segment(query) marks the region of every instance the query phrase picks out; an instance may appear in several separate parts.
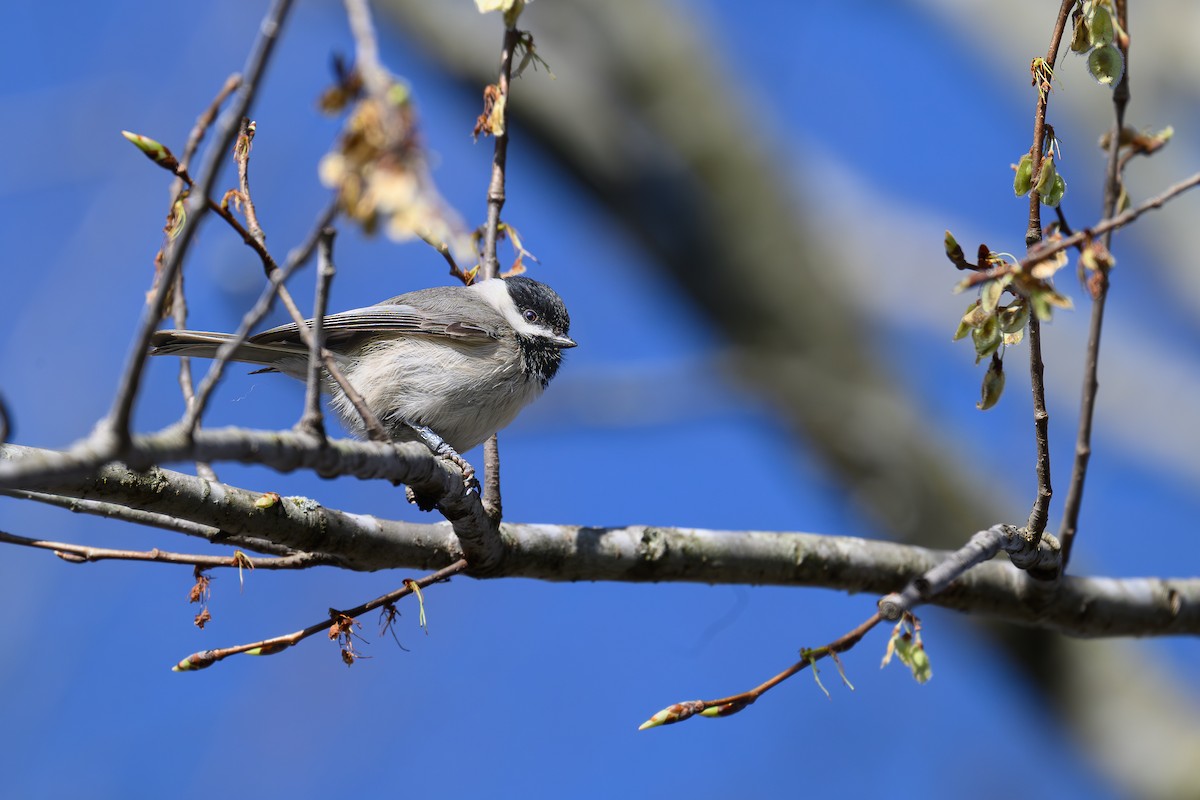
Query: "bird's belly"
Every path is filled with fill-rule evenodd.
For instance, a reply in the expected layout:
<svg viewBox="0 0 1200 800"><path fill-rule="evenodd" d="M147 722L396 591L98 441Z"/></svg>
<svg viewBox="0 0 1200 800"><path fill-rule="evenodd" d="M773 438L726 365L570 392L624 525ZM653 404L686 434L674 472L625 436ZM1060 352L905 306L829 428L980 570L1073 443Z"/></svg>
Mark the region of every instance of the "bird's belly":
<svg viewBox="0 0 1200 800"><path fill-rule="evenodd" d="M541 384L524 376L512 343L502 341L471 345L446 344L411 339L379 345L358 355L346 371L349 380L396 441L410 441L415 439L406 422L429 427L460 453L469 450L512 421L523 407L541 395ZM333 406L349 429L360 435L364 429L357 411L340 390L334 393Z"/></svg>

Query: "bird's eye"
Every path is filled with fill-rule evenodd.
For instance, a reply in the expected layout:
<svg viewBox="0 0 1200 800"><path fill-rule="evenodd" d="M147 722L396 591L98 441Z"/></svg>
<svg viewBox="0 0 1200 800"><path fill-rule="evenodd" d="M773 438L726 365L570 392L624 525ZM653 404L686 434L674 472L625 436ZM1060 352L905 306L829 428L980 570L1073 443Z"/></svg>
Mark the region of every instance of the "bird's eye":
<svg viewBox="0 0 1200 800"><path fill-rule="evenodd" d="M524 319L530 323L536 323L539 319L538 313L532 309L524 309L522 313Z"/></svg>

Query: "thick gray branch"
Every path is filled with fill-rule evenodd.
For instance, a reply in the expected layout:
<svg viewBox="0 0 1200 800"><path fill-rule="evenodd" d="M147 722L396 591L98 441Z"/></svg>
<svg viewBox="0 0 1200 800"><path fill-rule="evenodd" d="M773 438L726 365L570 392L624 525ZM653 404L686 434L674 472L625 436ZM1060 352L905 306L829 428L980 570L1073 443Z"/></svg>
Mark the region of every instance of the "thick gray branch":
<svg viewBox="0 0 1200 800"><path fill-rule="evenodd" d="M503 524L500 529L505 551L487 577L523 577L554 581L660 581L807 586L880 594L894 591L948 559L949 553L889 542L802 533L736 532L639 526L606 528L560 525ZM87 479L59 479L41 487L57 494L126 505L209 526L226 534L264 539L285 547L329 556L336 565L358 570L409 568L433 570L455 562L463 553L451 525L406 523L328 509L308 498L288 497L266 510L254 505L263 495L159 468L136 472L119 465L108 465ZM1059 583L1034 581L1006 562L980 563L928 601L952 609L1055 630L1078 636L1143 636L1200 633L1200 580L1064 578ZM54 452L11 445L0 448L2 458L53 459ZM351 450L386 450L376 444L348 442ZM210 442L205 456L228 454Z"/></svg>

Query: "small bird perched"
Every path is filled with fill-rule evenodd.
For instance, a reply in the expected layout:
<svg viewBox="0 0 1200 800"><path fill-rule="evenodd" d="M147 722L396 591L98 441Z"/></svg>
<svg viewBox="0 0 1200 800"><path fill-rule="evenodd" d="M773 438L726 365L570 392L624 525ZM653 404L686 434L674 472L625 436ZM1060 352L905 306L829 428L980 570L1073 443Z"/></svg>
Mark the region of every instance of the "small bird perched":
<svg viewBox="0 0 1200 800"><path fill-rule="evenodd" d="M569 316L562 299L549 287L528 277L486 280L469 286L434 287L403 294L376 305L325 316L323 322L326 349L335 356L344 375L396 441L423 441L434 450L438 438L458 453L468 451L511 422L522 408L537 398L559 370L563 349L577 346L569 336ZM235 350L232 360L261 365L303 381L307 378L309 352L293 322L253 336ZM232 334L182 330L161 330L152 337L150 354L212 358ZM360 437L365 431L359 415L340 387L325 374L322 388L332 395L332 406L346 427Z"/></svg>

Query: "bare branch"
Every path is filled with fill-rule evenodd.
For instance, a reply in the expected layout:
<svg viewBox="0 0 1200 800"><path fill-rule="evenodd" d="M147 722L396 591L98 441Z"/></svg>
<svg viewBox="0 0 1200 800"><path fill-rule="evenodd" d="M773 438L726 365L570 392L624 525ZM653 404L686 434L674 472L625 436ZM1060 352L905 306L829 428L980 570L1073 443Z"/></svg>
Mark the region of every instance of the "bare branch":
<svg viewBox="0 0 1200 800"><path fill-rule="evenodd" d="M277 570L298 570L329 564L332 560L325 556L309 553L297 553L286 556L264 558L247 556L239 551L231 556L219 556L177 553L155 549L148 551L122 550L96 547L25 537L0 531L0 542L39 549L48 549L65 561L72 563L87 563L104 560L141 561L193 566L205 569L218 568L239 568Z"/></svg>
<svg viewBox="0 0 1200 800"><path fill-rule="evenodd" d="M181 424L186 428L192 429L199 425L199 420L216 385L237 348L246 341L251 331L269 312L273 306L276 295L276 287L283 284L292 274L309 260L316 249L322 231L328 227L337 213L337 204L335 199L320 213L316 222L303 242L290 252L282 268L274 267L273 259L268 285L262 290L256 303L244 316L232 339L219 348L208 371L197 391L196 401L188 411Z"/></svg>
<svg viewBox="0 0 1200 800"><path fill-rule="evenodd" d="M186 170L204 137L219 112L221 106L241 84L241 75L235 72L226 81L206 110L199 116L187 140L182 154L179 159L180 170ZM172 318L176 328L183 329L187 327L188 311L185 294L183 273L181 269L176 275L172 296ZM190 358L180 357L178 379L186 408L190 409L195 402L194 385ZM175 220L177 206L181 201L183 192L188 183L178 174L170 190L171 201L168 216L168 229ZM212 481L217 481L218 477L209 465L198 461L196 465L198 475ZM175 231L169 229L166 233L169 245Z"/></svg>
<svg viewBox="0 0 1200 800"><path fill-rule="evenodd" d="M169 514L144 510L144 506L153 503L152 495L157 491L148 487L146 494L140 501L130 501L124 494L113 497L112 501L85 499L77 495L88 492L86 484L66 488L68 495L12 489L0 490L0 494L33 501L65 509L75 513L82 513L154 527L204 539L215 544L229 545L259 552L283 556L296 554L296 549L259 537L230 533L206 523L212 518L197 505L189 506L192 516L187 519ZM256 507L248 504L246 515L255 514ZM175 474L193 481L208 479Z"/></svg>
<svg viewBox="0 0 1200 800"><path fill-rule="evenodd" d="M636 526L620 528L505 523L501 528L504 551L495 557L486 577L517 577L570 582L603 580L633 582L662 581L819 587L884 595L931 570L951 554L892 542L802 533L724 531ZM269 510L255 507L262 495L157 468L141 474L112 464L84 482L60 480L48 488L59 494L99 497L195 521L210 521L228 535L268 537L279 545L332 556L339 567L360 570L405 568L434 569L449 565L465 554L457 536L446 523L421 525L341 512L306 498L286 497ZM1065 577L1056 583L1030 581L1027 574L1004 562L981 563L931 600L936 605L1006 621L1052 629L1076 636L1149 636L1200 633L1200 579L1121 579ZM331 440L328 450L374 451L380 444ZM0 450L0 456L34 458L48 452L10 445ZM1048 543L1029 551L1042 560ZM407 445L429 462L435 462L416 445Z"/></svg>
<svg viewBox="0 0 1200 800"><path fill-rule="evenodd" d="M143 311L110 412L92 435L94 449L103 450L112 456L120 452L129 441L132 409L139 389L150 340L162 316L166 297L172 289L186 253L207 208L207 202L225 154L236 135L238 122L248 111L277 40L280 29L292 5L292 0L275 0L263 21L243 72L244 79L233 102L219 118L214 142L204 159L195 190L185 203L186 218L178 236L166 257L153 298Z"/></svg>
<svg viewBox="0 0 1200 800"><path fill-rule="evenodd" d="M480 274L482 280L494 278L499 274L497 243L501 212L506 200L506 167L508 136L506 116L511 77L513 55L520 36L513 23L506 25L502 47L498 80L495 89L499 97L492 102L500 107L493 113L498 114L500 125L492 127L494 146L491 177L487 193L487 211ZM484 507L492 519L497 521L502 518L502 500L500 482L500 459L497 434L492 434L485 443L485 475L482 494Z"/></svg>
<svg viewBox="0 0 1200 800"><path fill-rule="evenodd" d="M306 388L305 411L296 426L318 438L325 438L325 430L321 404L322 364L321 354L324 348L324 321L329 290L335 271L332 259L332 243L336 232L328 226L322 231L318 246L318 267L311 343L309 349L309 367Z"/></svg>

